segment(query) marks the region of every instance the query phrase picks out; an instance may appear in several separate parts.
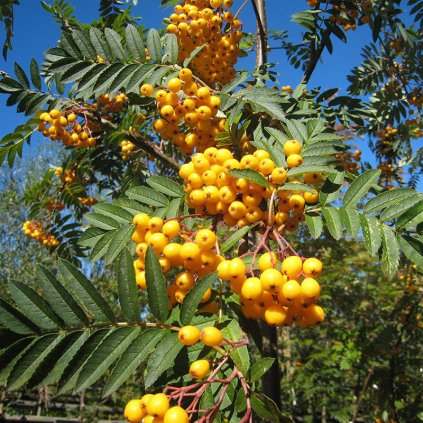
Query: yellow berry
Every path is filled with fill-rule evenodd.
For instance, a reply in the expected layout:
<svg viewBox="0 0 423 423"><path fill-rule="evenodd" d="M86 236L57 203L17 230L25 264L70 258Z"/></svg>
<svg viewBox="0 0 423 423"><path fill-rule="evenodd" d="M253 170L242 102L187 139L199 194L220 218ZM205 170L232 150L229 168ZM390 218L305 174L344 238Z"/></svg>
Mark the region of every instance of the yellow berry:
<svg viewBox="0 0 423 423"><path fill-rule="evenodd" d="M162 393L158 393L153 396L148 402L147 407L147 411L149 415L156 417L163 417L169 408L170 406L168 397L164 394Z"/></svg>
<svg viewBox="0 0 423 423"><path fill-rule="evenodd" d="M282 268L282 272L286 274L290 279L294 279L301 273L302 269L302 261L300 257L298 256L289 256L283 260L281 270Z"/></svg>
<svg viewBox="0 0 423 423"><path fill-rule="evenodd" d="M193 362L190 367L189 372L192 377L196 379L202 379L206 377L209 374L210 370L210 364L208 360L207 360L201 359L203 360L198 360Z"/></svg>
<svg viewBox="0 0 423 423"><path fill-rule="evenodd" d="M261 282L264 290L271 292L277 292L286 280L286 276L284 276L281 272L276 269L270 268L264 270L260 277Z"/></svg>
<svg viewBox="0 0 423 423"><path fill-rule="evenodd" d="M268 307L267 307L265 311L264 316L266 323L272 326L282 326L285 321L287 314L287 310L284 306L276 305L272 305Z"/></svg>
<svg viewBox="0 0 423 423"><path fill-rule="evenodd" d="M170 239L178 235L180 231L180 225L178 221L176 220L171 220L163 224L162 231L165 236Z"/></svg>
<svg viewBox="0 0 423 423"><path fill-rule="evenodd" d="M260 298L263 292L263 288L262 283L260 279L256 277L249 277L251 278L247 278L243 284L241 289L241 293L242 297L246 299L251 301Z"/></svg>
<svg viewBox="0 0 423 423"><path fill-rule="evenodd" d="M179 341L185 345L189 346L193 345L200 340L200 331L194 326L183 326L178 333L178 337Z"/></svg>
<svg viewBox="0 0 423 423"><path fill-rule="evenodd" d="M169 408L166 412L164 416L163 423L189 423L189 417L187 413L183 408L178 406L174 406L174 407Z"/></svg>
<svg viewBox="0 0 423 423"><path fill-rule="evenodd" d="M140 423L145 416L145 412L143 409L142 405L141 400L131 400L126 404L124 412L124 417L131 423Z"/></svg>
<svg viewBox="0 0 423 423"><path fill-rule="evenodd" d="M258 261L258 263L259 267L262 272L266 270L267 269L273 268L276 266L277 262L277 257L275 253L271 252L271 253L268 252L262 255L261 255Z"/></svg>
<svg viewBox="0 0 423 423"><path fill-rule="evenodd" d="M208 346L217 346L221 344L223 340L223 336L220 330L212 326L208 326L208 327L203 328L200 333L200 338L203 343Z"/></svg>
<svg viewBox="0 0 423 423"><path fill-rule="evenodd" d="M299 283L295 280L290 280L285 283L284 284L282 288L283 296L289 301L293 301L301 296L301 287Z"/></svg>
<svg viewBox="0 0 423 423"><path fill-rule="evenodd" d="M214 232L208 229L202 229L197 232L195 239L196 244L201 248L199 249L210 249L214 247L216 243L216 236Z"/></svg>
<svg viewBox="0 0 423 423"><path fill-rule="evenodd" d="M295 154L300 154L302 149L301 146L301 144L296 140L289 140L284 143L283 148L285 155L288 156Z"/></svg>
<svg viewBox="0 0 423 423"><path fill-rule="evenodd" d="M320 286L318 282L314 279L309 277L303 280L301 284L301 292L303 296L307 299L310 299L314 301L318 300L320 296Z"/></svg>

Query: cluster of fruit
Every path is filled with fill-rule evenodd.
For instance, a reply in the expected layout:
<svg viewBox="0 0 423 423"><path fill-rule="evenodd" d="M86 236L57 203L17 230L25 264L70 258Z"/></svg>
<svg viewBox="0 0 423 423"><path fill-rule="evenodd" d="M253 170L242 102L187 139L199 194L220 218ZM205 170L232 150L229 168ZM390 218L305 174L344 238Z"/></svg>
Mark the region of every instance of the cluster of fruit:
<svg viewBox="0 0 423 423"><path fill-rule="evenodd" d="M98 200L93 197L89 196L90 197L78 197L78 199L83 205L87 206L91 206L97 204Z"/></svg>
<svg viewBox="0 0 423 423"><path fill-rule="evenodd" d="M307 327L321 322L324 318L323 308L315 304L320 297L320 285L314 278L320 276L322 269L322 262L315 258L309 258L304 261L298 256L290 256L283 258L282 262L278 261L277 255L273 252L268 252L260 256L257 264L261 273L258 278L251 269L251 277L247 277L248 272L245 264L239 257L221 262L218 267L218 275L222 280L230 282L230 288L234 293L239 295L243 313L247 318L262 319L271 326L291 325L295 322L301 327Z"/></svg>
<svg viewBox="0 0 423 423"><path fill-rule="evenodd" d="M98 112L103 119L108 120L112 120L115 114L121 112L123 106L127 99L126 95L124 93L120 93L115 96L111 98L109 94L106 93L99 96L97 103L94 103L94 107Z"/></svg>
<svg viewBox="0 0 423 423"><path fill-rule="evenodd" d="M412 105L420 109L423 105L423 88L421 87L415 87L408 96L407 99L410 105Z"/></svg>
<svg viewBox="0 0 423 423"><path fill-rule="evenodd" d="M338 3L333 5L334 13L330 16L330 20L338 25L342 25L344 30L355 30L358 23L359 24L368 24L371 20L371 13L373 9L373 5L371 1L367 0L358 0L354 2L347 1L342 3L338 1L334 2L331 0L307 0L309 7L314 7L319 6L320 3ZM342 18L341 14L348 16Z"/></svg>
<svg viewBox="0 0 423 423"><path fill-rule="evenodd" d="M63 183L70 184L75 183L78 179L75 170L69 169L65 169L65 170L60 166L55 169L55 174L59 177L62 182Z"/></svg>
<svg viewBox="0 0 423 423"><path fill-rule="evenodd" d="M208 87L200 87L193 79L192 70L185 68L179 72L179 77L171 79L167 85L167 89L160 89L155 92L155 97L161 118L156 119L153 124L154 129L164 141L171 140L184 154L189 155L195 151L204 151L207 147L215 145L215 136L224 130L225 119L216 118L220 105L219 97L212 95ZM150 96L153 92L153 87L147 83L139 88L142 95Z"/></svg>
<svg viewBox="0 0 423 423"><path fill-rule="evenodd" d="M176 219L165 222L160 217L150 217L143 212L133 217L136 228L132 236L132 240L137 243L136 252L138 259L134 261L137 286L141 289L146 290L145 265L145 255L148 246L152 247L158 256L160 264L164 273L168 273L171 268L182 266L183 270L178 273L173 284L169 285L167 289L171 304L182 303L187 293L194 285L197 280L216 270L221 258L215 251L216 241L216 234L208 229L200 229L196 233L192 233L188 239L180 223ZM208 289L202 299L203 304L210 299L212 292ZM179 235L182 243L174 242Z"/></svg>
<svg viewBox="0 0 423 423"><path fill-rule="evenodd" d="M139 423L142 421L145 423L189 423L189 415L181 406L171 406L168 396L164 393L159 393L157 394L146 394L140 399L135 399L131 400L125 405L124 416L130 423Z"/></svg>
<svg viewBox="0 0 423 423"><path fill-rule="evenodd" d="M56 239L54 235L50 235L46 233L41 223L37 221L25 221L23 224L22 229L27 237L34 239L47 248L56 247L61 243Z"/></svg>
<svg viewBox="0 0 423 423"><path fill-rule="evenodd" d="M242 23L228 9L232 7L234 0L186 0L183 5L176 5L173 13L169 17L170 23L167 27L167 33L177 34L179 48L178 62L182 62L191 55L192 51L198 47L204 46L191 62L191 66L202 80L209 84L218 83L225 84L232 80L236 75L234 67L240 54L238 43L242 36Z"/></svg>
<svg viewBox="0 0 423 423"><path fill-rule="evenodd" d="M91 137L91 132L84 124L85 130L83 127L77 120L77 115L72 112L65 114L55 108L49 112L45 112L41 113L40 118L41 122L38 124L37 129L52 140L61 140L65 146L72 146L76 148L87 148L95 146L96 143L95 138Z"/></svg>
<svg viewBox="0 0 423 423"><path fill-rule="evenodd" d="M55 211L59 211L63 210L65 206L63 202L51 200L47 202L44 207L48 210L52 212Z"/></svg>
<svg viewBox="0 0 423 423"><path fill-rule="evenodd" d="M353 153L349 152L349 151L338 154L336 156L340 162L340 165L346 170L351 173L357 172L360 168L360 166L358 162L361 160L361 150L357 149Z"/></svg>
<svg viewBox="0 0 423 423"><path fill-rule="evenodd" d="M121 149L122 153L122 158L123 160L127 160L131 154L133 149L135 148L135 144L128 140L123 140L120 144Z"/></svg>
<svg viewBox="0 0 423 423"><path fill-rule="evenodd" d="M318 199L318 191L308 192L279 189L288 181L287 170L281 167L277 167L266 150L257 150L252 154L245 155L238 161L228 149L209 147L202 153L193 154L191 161L181 166L179 174L185 181L184 188L188 195L187 202L190 207L195 209L196 213L205 213L209 215L215 215L222 214L225 225L242 227L260 221L275 224L278 228L282 226L289 230L295 230L302 219L305 204L315 203ZM302 162L300 143L294 139L283 144L288 168L299 166ZM231 175L230 171L235 169L249 169L259 173L270 183L268 188L256 184L245 178L238 178ZM306 183L315 184L321 182L321 175L316 173L306 174L302 176ZM264 204L268 199L272 202L277 199L277 207L273 208L273 204ZM303 182L295 179L289 182L299 183ZM276 212L268 212L271 208Z"/></svg>

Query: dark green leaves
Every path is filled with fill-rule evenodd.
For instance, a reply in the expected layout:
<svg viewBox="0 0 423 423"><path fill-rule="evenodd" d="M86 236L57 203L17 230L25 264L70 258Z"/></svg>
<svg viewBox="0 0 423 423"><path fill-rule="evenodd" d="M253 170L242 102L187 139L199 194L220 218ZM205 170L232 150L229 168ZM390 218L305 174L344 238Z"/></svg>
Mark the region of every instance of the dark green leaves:
<svg viewBox="0 0 423 423"><path fill-rule="evenodd" d="M16 333L21 334L30 334L38 331L38 327L29 319L22 313L17 309L1 298L0 299L0 324Z"/></svg>
<svg viewBox="0 0 423 423"><path fill-rule="evenodd" d="M242 239L255 225L249 225L251 226L246 226L237 230L237 231L230 235L230 236L221 246L221 252L223 253L228 251Z"/></svg>
<svg viewBox="0 0 423 423"><path fill-rule="evenodd" d="M131 25L127 25L125 30L127 47L132 57L140 62L144 63L146 59L144 42L135 26Z"/></svg>
<svg viewBox="0 0 423 423"><path fill-rule="evenodd" d="M351 207L355 206L369 191L372 187L372 186L376 184L381 172L380 169L373 169L365 172L355 179L345 194L343 200L343 204L346 208L347 206Z"/></svg>
<svg viewBox="0 0 423 423"><path fill-rule="evenodd" d="M142 203L155 207L165 207L168 205L169 201L166 196L155 190L151 188L142 186L137 186L130 189L126 191L126 194L129 198L134 199Z"/></svg>
<svg viewBox="0 0 423 423"><path fill-rule="evenodd" d="M148 53L155 62L160 62L162 58L162 47L161 43L160 36L157 30L153 28L148 32L147 41L147 47Z"/></svg>
<svg viewBox="0 0 423 423"><path fill-rule="evenodd" d="M274 358L266 357L259 360L249 369L248 374L248 381L252 383L258 381L265 373L269 371L273 364L275 360Z"/></svg>
<svg viewBox="0 0 423 423"><path fill-rule="evenodd" d="M342 226L341 216L339 210L333 207L327 207L322 209L322 212L327 224L328 229L333 238L337 240L341 239L343 227Z"/></svg>
<svg viewBox="0 0 423 423"><path fill-rule="evenodd" d="M184 299L181 309L180 318L181 323L185 325L190 324L193 317L201 300L207 289L211 288L217 277L217 272L210 273L212 274L207 275L197 282L195 284L193 288L189 291Z"/></svg>
<svg viewBox="0 0 423 423"><path fill-rule="evenodd" d="M145 271L147 288L148 300L150 308L152 313L159 321L163 322L167 319L169 312L169 298L166 289L166 284L162 269L159 262L157 255L152 247L148 247L145 259Z"/></svg>
<svg viewBox="0 0 423 423"><path fill-rule="evenodd" d="M155 190L166 195L173 197L180 197L184 195L184 192L181 185L169 178L161 176L152 176L147 179L147 184L151 186Z"/></svg>

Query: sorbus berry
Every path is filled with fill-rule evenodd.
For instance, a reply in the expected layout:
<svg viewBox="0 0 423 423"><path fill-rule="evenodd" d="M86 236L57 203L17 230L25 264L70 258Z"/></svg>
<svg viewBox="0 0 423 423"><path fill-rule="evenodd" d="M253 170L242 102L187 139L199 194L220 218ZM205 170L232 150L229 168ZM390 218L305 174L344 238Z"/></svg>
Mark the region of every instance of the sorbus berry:
<svg viewBox="0 0 423 423"><path fill-rule="evenodd" d="M140 94L146 96L150 96L153 92L153 87L149 84L145 84L140 87Z"/></svg>
<svg viewBox="0 0 423 423"><path fill-rule="evenodd" d="M168 243L168 238L162 233L159 232L151 234L148 244L153 248L156 253L156 254L160 255L162 252L164 248Z"/></svg>
<svg viewBox="0 0 423 423"><path fill-rule="evenodd" d="M319 277L322 272L322 266L323 266L321 261L315 258L309 258L304 261L303 266L303 270L304 274L308 277L315 277L313 278Z"/></svg>
<svg viewBox="0 0 423 423"><path fill-rule="evenodd" d="M200 338L203 343L208 346L217 346L221 344L223 340L223 336L220 330L212 326L208 326L208 327L203 328L200 333Z"/></svg>
<svg viewBox="0 0 423 423"><path fill-rule="evenodd" d="M202 229L197 232L195 239L196 244L202 249L209 249L214 247L216 243L216 236L214 232L208 229Z"/></svg>
<svg viewBox="0 0 423 423"><path fill-rule="evenodd" d="M287 299L287 300L292 301L298 298L301 294L301 287L299 283L295 280L288 280L282 287L283 296Z"/></svg>
<svg viewBox="0 0 423 423"><path fill-rule="evenodd" d="M261 282L264 290L271 292L277 292L286 280L286 276L282 275L277 269L269 268L264 270L260 277Z"/></svg>
<svg viewBox="0 0 423 423"><path fill-rule="evenodd" d="M192 273L186 270L182 272L177 275L175 282L178 287L179 288L185 291L189 290L194 284L196 282Z"/></svg>
<svg viewBox="0 0 423 423"><path fill-rule="evenodd" d="M178 406L174 406L174 407L169 408L166 412L164 416L163 423L189 423L189 417L187 413L183 408Z"/></svg>
<svg viewBox="0 0 423 423"><path fill-rule="evenodd" d="M181 229L179 222L176 220L171 220L163 224L162 231L165 236L170 239L178 235Z"/></svg>
<svg viewBox="0 0 423 423"><path fill-rule="evenodd" d="M176 93L181 90L182 86L182 81L178 78L174 78L170 79L167 85L168 89L172 92Z"/></svg>
<svg viewBox="0 0 423 423"><path fill-rule="evenodd" d="M168 397L164 394L163 393L160 393L156 394L148 401L147 406L147 411L149 415L156 417L163 417L170 406Z"/></svg>
<svg viewBox="0 0 423 423"><path fill-rule="evenodd" d="M141 421L145 416L145 411L143 410L141 400L130 400L126 405L124 411L124 417L131 423L140 423Z"/></svg>
<svg viewBox="0 0 423 423"><path fill-rule="evenodd" d="M186 260L193 261L199 258L200 258L201 251L198 245L192 242L188 242L184 244L183 244L180 251L180 255L183 260Z"/></svg>
<svg viewBox="0 0 423 423"><path fill-rule="evenodd" d="M324 311L320 306L313 304L304 310L304 320L309 324L314 324L321 323L324 319L325 315Z"/></svg>
<svg viewBox="0 0 423 423"><path fill-rule="evenodd" d="M294 279L299 275L302 270L302 261L300 257L296 256L289 256L283 260L281 269L283 273L285 273L290 279Z"/></svg>
<svg viewBox="0 0 423 423"><path fill-rule="evenodd" d="M251 301L260 298L263 292L263 288L262 283L260 279L256 277L249 277L251 278L247 278L243 284L241 289L241 293L242 297L246 299Z"/></svg>
<svg viewBox="0 0 423 423"><path fill-rule="evenodd" d="M266 309L264 315L265 320L269 325L274 326L282 326L285 321L287 313L287 309L285 307L278 305L272 305L267 308Z"/></svg>
<svg viewBox="0 0 423 423"><path fill-rule="evenodd" d="M303 280L301 284L301 291L303 295L306 299L310 299L314 301L316 301L320 296L320 286L318 282L314 279L309 277Z"/></svg>
<svg viewBox="0 0 423 423"><path fill-rule="evenodd" d="M200 331L194 326L189 326L191 325L182 327L178 333L178 337L179 341L185 345L189 346L193 345L200 340Z"/></svg>
<svg viewBox="0 0 423 423"><path fill-rule="evenodd" d="M301 153L302 147L301 149L301 144L296 140L289 140L284 143L283 148L285 155L288 156L295 154L298 155Z"/></svg>
<svg viewBox="0 0 423 423"><path fill-rule="evenodd" d="M288 156L286 160L287 164L288 167L291 168L300 166L303 162L303 157L297 154L292 154Z"/></svg>
<svg viewBox="0 0 423 423"><path fill-rule="evenodd" d="M189 372L192 377L196 379L202 379L206 377L209 374L210 370L210 364L208 360L202 359L203 360L198 360L193 362L190 367Z"/></svg>

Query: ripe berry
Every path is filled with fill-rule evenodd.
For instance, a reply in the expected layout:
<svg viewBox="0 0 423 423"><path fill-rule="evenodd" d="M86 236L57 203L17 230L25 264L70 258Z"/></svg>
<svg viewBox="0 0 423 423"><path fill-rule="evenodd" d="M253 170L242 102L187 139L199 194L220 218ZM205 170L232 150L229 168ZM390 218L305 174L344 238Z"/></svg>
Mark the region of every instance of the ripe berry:
<svg viewBox="0 0 423 423"><path fill-rule="evenodd" d="M260 277L261 282L264 290L271 292L277 292L286 280L286 276L282 275L277 269L269 268L264 270Z"/></svg>
<svg viewBox="0 0 423 423"><path fill-rule="evenodd" d="M260 279L256 277L253 277L246 279L242 286L241 291L241 293L242 297L246 299L251 301L260 298L263 292L263 288L262 283Z"/></svg>
<svg viewBox="0 0 423 423"><path fill-rule="evenodd" d="M315 277L313 278L319 277L322 272L322 262L319 260L315 258L309 258L304 261L303 266L303 270L304 274L308 277Z"/></svg>
<svg viewBox="0 0 423 423"><path fill-rule="evenodd" d="M178 333L178 337L179 341L185 345L189 346L193 345L200 340L200 331L194 326L189 326L191 325L182 327Z"/></svg>
<svg viewBox="0 0 423 423"><path fill-rule="evenodd" d="M199 258L200 258L201 251L198 245L192 242L188 242L184 244L183 244L180 251L180 255L183 260L186 260L193 261Z"/></svg>
<svg viewBox="0 0 423 423"><path fill-rule="evenodd" d="M288 167L291 168L300 166L303 162L303 157L297 154L292 154L288 156L286 160Z"/></svg>
<svg viewBox="0 0 423 423"><path fill-rule="evenodd" d="M314 301L316 301L320 296L320 286L318 282L314 279L309 277L303 280L301 284L301 291L303 295L306 299L310 299Z"/></svg>
<svg viewBox="0 0 423 423"><path fill-rule="evenodd" d="M309 324L313 325L319 323L321 323L324 319L325 315L324 311L320 306L313 304L304 310L304 320Z"/></svg>
<svg viewBox="0 0 423 423"><path fill-rule="evenodd" d="M124 412L124 417L131 423L140 423L141 421L145 416L145 412L143 409L142 405L141 400L131 400L126 404Z"/></svg>
<svg viewBox="0 0 423 423"><path fill-rule="evenodd" d="M281 326L285 321L287 313L287 309L285 307L278 305L270 305L265 311L264 316L265 320L269 325L274 326Z"/></svg>
<svg viewBox="0 0 423 423"><path fill-rule="evenodd" d="M208 326L208 327L203 328L200 333L200 338L203 343L208 346L217 346L221 344L223 340L223 336L220 330L212 326Z"/></svg>
<svg viewBox="0 0 423 423"><path fill-rule="evenodd" d="M149 225L150 217L145 213L141 213L134 216L133 222L137 227L138 230L145 230L149 228L148 223Z"/></svg>
<svg viewBox="0 0 423 423"><path fill-rule="evenodd" d="M140 94L146 96L150 96L153 92L153 87L149 84L145 84L140 87Z"/></svg>
<svg viewBox="0 0 423 423"><path fill-rule="evenodd" d="M156 417L163 417L170 406L168 397L164 394L162 393L158 393L153 396L148 402L147 407L147 411L149 415Z"/></svg>
<svg viewBox="0 0 423 423"><path fill-rule="evenodd" d="M272 180L274 184L280 185L284 184L287 178L287 173L285 169L281 167L277 167L272 170L271 175Z"/></svg>
<svg viewBox="0 0 423 423"><path fill-rule="evenodd" d="M163 225L163 221L161 218L157 217L151 217L148 223L148 227L152 233L156 233L158 232L162 229Z"/></svg>
<svg viewBox="0 0 423 423"><path fill-rule="evenodd" d="M281 270L282 268L282 272L286 274L290 279L295 279L300 273L302 269L302 261L300 257L296 256L289 256L283 260Z"/></svg>
<svg viewBox="0 0 423 423"><path fill-rule="evenodd" d="M174 406L174 407L169 408L166 412L164 416L163 423L189 423L189 417L187 413L183 408L178 406Z"/></svg>
<svg viewBox="0 0 423 423"><path fill-rule="evenodd" d="M292 301L293 301L298 298L301 294L301 287L297 281L295 280L289 280L283 285L282 289L283 295L287 300Z"/></svg>
<svg viewBox="0 0 423 423"><path fill-rule="evenodd" d="M170 239L178 235L180 231L180 225L178 221L176 220L171 220L163 224L162 230L163 234L168 238Z"/></svg>
<svg viewBox="0 0 423 423"><path fill-rule="evenodd" d="M181 90L182 86L182 83L180 79L178 78L173 78L170 80L169 81L167 86L170 91L176 93Z"/></svg>
<svg viewBox="0 0 423 423"><path fill-rule="evenodd" d="M283 148L285 155L288 156L295 154L297 155L301 153L301 144L296 140L289 140L284 143Z"/></svg>
<svg viewBox="0 0 423 423"><path fill-rule="evenodd" d="M246 266L244 262L239 258L235 258L231 260L229 269L229 273L231 278L237 278L245 274L246 270Z"/></svg>
<svg viewBox="0 0 423 423"><path fill-rule="evenodd" d="M189 372L192 377L196 379L202 379L206 377L209 373L210 371L210 364L208 360L198 360L193 362L190 367Z"/></svg>
<svg viewBox="0 0 423 423"><path fill-rule="evenodd" d="M163 233L157 232L159 233L154 233L150 235L149 241L149 245L153 248L156 253L156 254L160 255L162 252L164 248L168 243L168 239Z"/></svg>
<svg viewBox="0 0 423 423"><path fill-rule="evenodd" d="M210 249L214 247L216 243L216 236L214 232L208 229L202 229L197 232L195 239L196 244L201 248L199 249Z"/></svg>

